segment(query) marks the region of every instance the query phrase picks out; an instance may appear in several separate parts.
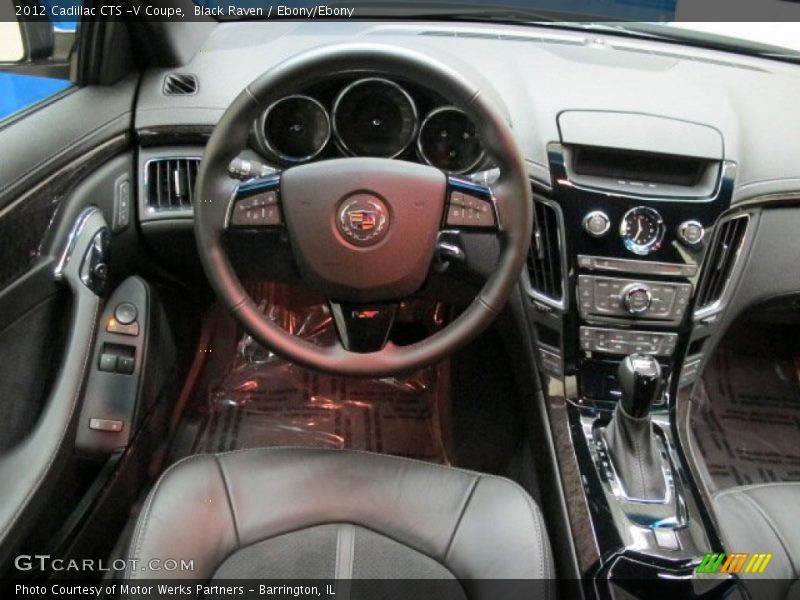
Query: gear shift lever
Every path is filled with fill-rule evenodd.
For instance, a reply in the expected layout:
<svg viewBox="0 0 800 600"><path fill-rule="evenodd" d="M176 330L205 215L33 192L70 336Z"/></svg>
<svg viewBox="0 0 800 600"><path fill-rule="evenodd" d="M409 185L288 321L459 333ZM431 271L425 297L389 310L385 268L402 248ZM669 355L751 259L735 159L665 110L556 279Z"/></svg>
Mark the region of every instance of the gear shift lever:
<svg viewBox="0 0 800 600"><path fill-rule="evenodd" d="M659 398L663 388L663 381L661 368L656 359L649 355L639 354L632 354L623 359L618 369L618 381L620 385L622 394L621 399L622 406L627 414L635 418L641 418L649 415L651 405Z"/></svg>
<svg viewBox="0 0 800 600"><path fill-rule="evenodd" d="M651 406L661 395L664 383L660 366L653 356L642 354L633 354L623 359L618 370L618 380L623 394L616 407L613 418L603 433L614 467L628 498L648 501L664 499L666 491L661 458L655 446L655 439L649 415Z"/></svg>

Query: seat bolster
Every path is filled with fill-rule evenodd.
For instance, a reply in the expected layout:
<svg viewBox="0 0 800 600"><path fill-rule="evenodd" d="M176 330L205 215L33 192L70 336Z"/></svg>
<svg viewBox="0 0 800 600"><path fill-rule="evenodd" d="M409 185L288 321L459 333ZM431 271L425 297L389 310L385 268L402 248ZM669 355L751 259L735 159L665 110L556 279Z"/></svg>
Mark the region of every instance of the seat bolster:
<svg viewBox="0 0 800 600"><path fill-rule="evenodd" d="M444 561L458 578L463 580L520 579L549 579L554 577L554 570L548 537L540 510L529 496L516 484L506 479L483 475L478 482L463 512Z"/></svg>
<svg viewBox="0 0 800 600"><path fill-rule="evenodd" d="M165 472L151 491L140 515L127 557L141 561L135 568L129 567L126 578L193 579L209 579L225 558L238 548L238 535L226 487L217 457L213 455L196 455L178 462ZM152 559L162 560L177 560L179 568L182 560L193 560L193 569L162 570L155 572L141 570Z"/></svg>
<svg viewBox="0 0 800 600"><path fill-rule="evenodd" d="M800 515L800 483L776 483L770 484L742 486L725 490L716 494L713 499L715 510L726 552L773 553L765 574L739 573L746 579L766 579L783 582L788 590L792 581L800 577L800 530L797 526ZM773 597L786 598L785 591Z"/></svg>

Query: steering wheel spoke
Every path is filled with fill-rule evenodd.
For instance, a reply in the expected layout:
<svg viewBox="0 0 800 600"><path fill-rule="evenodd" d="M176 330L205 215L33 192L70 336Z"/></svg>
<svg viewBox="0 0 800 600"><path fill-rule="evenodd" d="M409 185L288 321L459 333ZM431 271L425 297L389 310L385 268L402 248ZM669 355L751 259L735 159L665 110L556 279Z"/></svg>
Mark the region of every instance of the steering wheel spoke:
<svg viewBox="0 0 800 600"><path fill-rule="evenodd" d="M380 351L385 347L398 309L398 303L383 303L363 304L341 303L330 301L330 305L339 340L343 348L351 352L364 353Z"/></svg>
<svg viewBox="0 0 800 600"><path fill-rule="evenodd" d="M268 176L248 181L239 185L237 189L226 219L226 229L269 229L282 228L284 224L280 200L280 190L281 174L274 174Z"/></svg>
<svg viewBox="0 0 800 600"><path fill-rule="evenodd" d="M442 229L447 230L461 230L478 232L495 233L498 229L497 211L491 189L487 186L449 175L447 183L447 200Z"/></svg>

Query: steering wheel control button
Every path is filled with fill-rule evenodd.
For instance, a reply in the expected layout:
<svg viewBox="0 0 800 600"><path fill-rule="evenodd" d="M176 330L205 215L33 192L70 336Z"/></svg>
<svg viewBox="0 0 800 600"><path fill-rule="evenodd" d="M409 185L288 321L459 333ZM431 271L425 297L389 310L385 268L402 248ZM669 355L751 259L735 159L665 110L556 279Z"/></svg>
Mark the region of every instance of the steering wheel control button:
<svg viewBox="0 0 800 600"><path fill-rule="evenodd" d="M458 191L453 191L450 195L448 211L447 214L446 225L451 226L477 228L492 228L496 227L496 223L493 209L490 202L482 198L466 193Z"/></svg>
<svg viewBox="0 0 800 600"><path fill-rule="evenodd" d="M117 305L114 312L115 319L122 325L128 325L136 321L138 314L136 306L129 302L124 302Z"/></svg>
<svg viewBox="0 0 800 600"><path fill-rule="evenodd" d="M583 220L583 229L590 235L598 238L604 236L610 230L611 224L609 217L603 211L593 211L586 215Z"/></svg>
<svg viewBox="0 0 800 600"><path fill-rule="evenodd" d="M345 200L339 208L336 221L339 232L343 235L346 240L355 245L362 246L368 246L376 244L382 240L388 232L389 226L389 212L387 206L376 196L370 194L360 193Z"/></svg>
<svg viewBox="0 0 800 600"><path fill-rule="evenodd" d="M240 199L235 203L233 213L231 217L231 225L249 227L277 226L282 223L280 212L278 205L278 197L276 191L267 191L255 195Z"/></svg>
<svg viewBox="0 0 800 600"><path fill-rule="evenodd" d="M97 418L90 418L89 423L89 428L93 430L115 433L121 432L123 428L123 421Z"/></svg>
<svg viewBox="0 0 800 600"><path fill-rule="evenodd" d="M701 243L705 235L705 230L702 224L694 220L690 220L682 223L678 226L678 232L679 238L686 246L695 246Z"/></svg>
<svg viewBox="0 0 800 600"><path fill-rule="evenodd" d="M633 284L626 287L622 292L624 307L629 313L635 315L644 313L650 308L653 299L649 288L642 284Z"/></svg>

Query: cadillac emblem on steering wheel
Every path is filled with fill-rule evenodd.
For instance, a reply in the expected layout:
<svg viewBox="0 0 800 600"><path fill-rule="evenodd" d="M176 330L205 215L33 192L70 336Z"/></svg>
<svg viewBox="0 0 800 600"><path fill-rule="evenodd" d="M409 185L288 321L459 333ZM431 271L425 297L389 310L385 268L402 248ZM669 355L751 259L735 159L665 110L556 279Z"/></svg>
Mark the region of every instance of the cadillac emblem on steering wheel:
<svg viewBox="0 0 800 600"><path fill-rule="evenodd" d="M344 237L350 242L356 245L365 246L378 243L388 233L389 217L388 208L378 197L363 193L348 198L341 206L337 216L337 227Z"/></svg>

